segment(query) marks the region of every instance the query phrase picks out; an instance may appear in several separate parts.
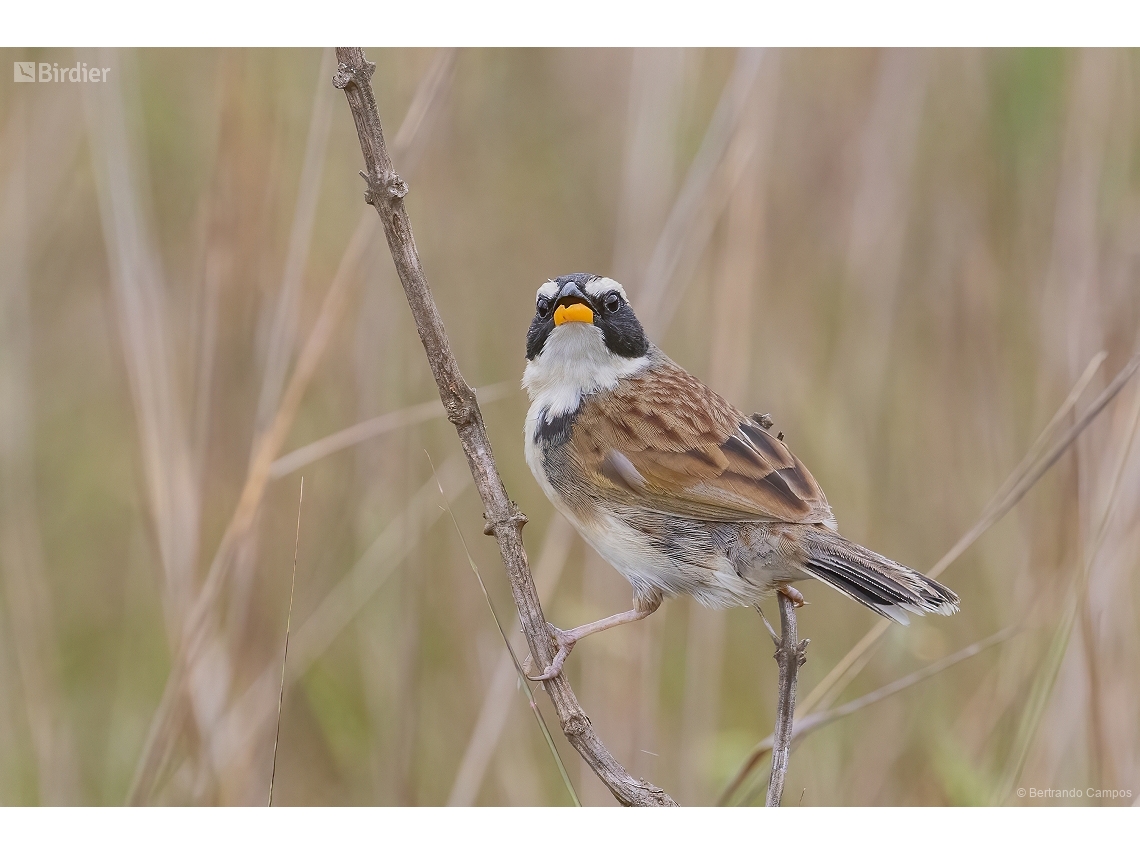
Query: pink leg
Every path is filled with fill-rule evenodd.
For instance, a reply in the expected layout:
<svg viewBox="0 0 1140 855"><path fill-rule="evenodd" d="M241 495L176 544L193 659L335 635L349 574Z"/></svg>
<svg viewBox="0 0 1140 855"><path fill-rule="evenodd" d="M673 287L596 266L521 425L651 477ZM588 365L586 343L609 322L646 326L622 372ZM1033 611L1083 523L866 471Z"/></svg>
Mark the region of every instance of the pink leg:
<svg viewBox="0 0 1140 855"><path fill-rule="evenodd" d="M539 681L545 681L560 675L566 659L576 643L583 638L610 628L642 620L655 612L662 601L658 600L650 604L586 624L567 631L561 630L551 625L551 630L558 645L558 650L551 664L542 674L529 679Z"/></svg>
<svg viewBox="0 0 1140 855"><path fill-rule="evenodd" d="M782 584L776 590L791 600L796 608L802 607L805 603L803 596L798 590L787 584Z"/></svg>

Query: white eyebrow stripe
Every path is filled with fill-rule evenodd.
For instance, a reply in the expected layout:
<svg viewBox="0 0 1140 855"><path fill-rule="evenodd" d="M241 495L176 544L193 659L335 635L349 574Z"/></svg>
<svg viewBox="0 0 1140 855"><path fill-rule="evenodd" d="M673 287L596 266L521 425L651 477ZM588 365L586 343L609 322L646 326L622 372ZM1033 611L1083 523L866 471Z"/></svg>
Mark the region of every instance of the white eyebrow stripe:
<svg viewBox="0 0 1140 855"><path fill-rule="evenodd" d="M549 280L542 284L538 290L536 298L544 296L549 298L553 298L559 290L559 286L556 282Z"/></svg>
<svg viewBox="0 0 1140 855"><path fill-rule="evenodd" d="M590 296L599 297L606 293L615 292L628 302L628 298L624 288L619 282L607 277L602 277L591 280L586 284L585 289Z"/></svg>

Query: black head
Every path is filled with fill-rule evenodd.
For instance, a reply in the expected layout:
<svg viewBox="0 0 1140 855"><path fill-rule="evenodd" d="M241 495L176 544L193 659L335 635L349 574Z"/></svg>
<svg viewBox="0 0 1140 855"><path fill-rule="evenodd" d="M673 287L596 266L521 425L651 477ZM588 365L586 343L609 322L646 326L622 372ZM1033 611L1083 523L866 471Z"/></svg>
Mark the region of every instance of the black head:
<svg viewBox="0 0 1140 855"><path fill-rule="evenodd" d="M607 349L617 356L635 358L646 355L649 348L649 342L625 295L623 287L614 280L590 274L576 273L545 282L538 290L535 315L527 335L527 361L532 360L541 352L550 334L563 323L574 322L591 323L601 331Z"/></svg>

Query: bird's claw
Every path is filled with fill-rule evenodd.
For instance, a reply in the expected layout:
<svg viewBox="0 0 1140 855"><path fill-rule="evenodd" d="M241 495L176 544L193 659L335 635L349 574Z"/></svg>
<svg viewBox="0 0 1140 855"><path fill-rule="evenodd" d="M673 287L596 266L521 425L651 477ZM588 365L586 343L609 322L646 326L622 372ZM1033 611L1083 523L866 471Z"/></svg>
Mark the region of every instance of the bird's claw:
<svg viewBox="0 0 1140 855"><path fill-rule="evenodd" d="M802 594L796 589L789 585L781 585L777 590L786 597L791 600L795 608L800 608L804 606L806 602Z"/></svg>
<svg viewBox="0 0 1140 855"><path fill-rule="evenodd" d="M557 651L551 663L540 675L532 676L528 673L528 679L538 682L544 682L555 678L561 675L565 661L577 641L576 637L552 625L548 624L551 633L557 645Z"/></svg>

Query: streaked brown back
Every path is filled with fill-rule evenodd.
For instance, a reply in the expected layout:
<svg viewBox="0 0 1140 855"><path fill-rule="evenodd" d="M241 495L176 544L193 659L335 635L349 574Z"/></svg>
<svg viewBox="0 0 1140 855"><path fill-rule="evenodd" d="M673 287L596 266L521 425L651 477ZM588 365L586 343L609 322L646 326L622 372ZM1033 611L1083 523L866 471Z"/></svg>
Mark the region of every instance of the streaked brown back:
<svg viewBox="0 0 1140 855"><path fill-rule="evenodd" d="M812 475L784 444L677 365L661 355L659 363L643 374L624 380L615 390L588 397L575 418L570 442L571 452L582 471L602 488L626 493L626 501L666 513L714 521L763 520L803 523L827 523L833 519L827 500Z"/></svg>

